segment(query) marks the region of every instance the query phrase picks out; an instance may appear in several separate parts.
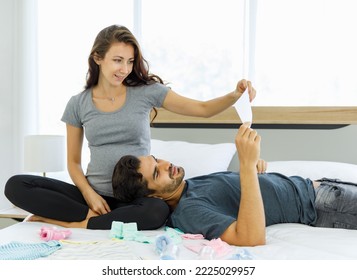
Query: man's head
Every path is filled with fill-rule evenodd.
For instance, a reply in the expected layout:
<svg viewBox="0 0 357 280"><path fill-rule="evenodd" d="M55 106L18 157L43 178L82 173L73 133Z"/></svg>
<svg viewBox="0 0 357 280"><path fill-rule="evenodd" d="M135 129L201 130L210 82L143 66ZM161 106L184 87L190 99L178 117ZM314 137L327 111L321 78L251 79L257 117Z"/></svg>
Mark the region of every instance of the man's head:
<svg viewBox="0 0 357 280"><path fill-rule="evenodd" d="M137 198L147 196L158 197L164 199L168 199L184 183L183 179L185 173L183 167L178 167L165 160L157 159L153 156L144 156L139 158L129 155L121 158L116 165L113 172L112 182L114 197L124 202L130 202Z"/></svg>

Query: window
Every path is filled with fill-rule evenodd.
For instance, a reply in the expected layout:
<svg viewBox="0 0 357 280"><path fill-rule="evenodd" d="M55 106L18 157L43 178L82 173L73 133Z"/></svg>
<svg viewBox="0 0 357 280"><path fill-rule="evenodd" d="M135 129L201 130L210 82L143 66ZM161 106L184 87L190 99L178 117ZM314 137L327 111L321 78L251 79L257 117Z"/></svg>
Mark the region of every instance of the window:
<svg viewBox="0 0 357 280"><path fill-rule="evenodd" d="M101 0L54 1L38 0L39 99L40 133L64 133L64 126L60 119L66 104L70 97L83 89L87 68L87 58L96 34L104 27L115 23L125 25L135 33L143 49L144 56L149 62L151 72L159 75L177 92L192 98L205 100L233 90L238 80L244 77L252 80L258 92L254 105L261 106L357 106L357 81L354 77L357 72L357 41L353 39L357 24L356 9L357 3L352 0L219 0L149 0Z"/></svg>
<svg viewBox="0 0 357 280"><path fill-rule="evenodd" d="M168 1L164 0L142 1L142 39L143 51L150 63L152 72L156 73L169 83L173 90L188 97L205 100L218 96L233 90L238 80L243 77L243 39L244 1L220 0L221 1L193 0Z"/></svg>
<svg viewBox="0 0 357 280"><path fill-rule="evenodd" d="M292 1L276 0L258 1L256 20L255 65L255 83L259 89L260 94L256 101L256 105L273 106L279 105L290 106L357 106L357 81L355 77L357 72L357 42L355 38L357 19L355 15L357 11L357 2L352 0L298 0Z"/></svg>
<svg viewBox="0 0 357 280"><path fill-rule="evenodd" d="M38 0L38 45L39 67L39 107L40 133L57 134L55 133L65 134L65 126L60 120L66 105L71 96L81 92L84 88L86 75L88 69L87 64L88 56L97 33L103 28L112 24L122 24L133 30L133 1L129 0L107 0L103 1L91 0L64 0L58 1Z"/></svg>

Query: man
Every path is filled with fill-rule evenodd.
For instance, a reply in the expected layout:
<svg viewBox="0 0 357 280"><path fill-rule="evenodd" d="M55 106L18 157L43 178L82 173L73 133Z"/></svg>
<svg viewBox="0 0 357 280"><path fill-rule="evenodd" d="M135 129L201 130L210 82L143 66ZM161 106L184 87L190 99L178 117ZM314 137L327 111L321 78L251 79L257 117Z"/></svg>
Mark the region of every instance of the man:
<svg viewBox="0 0 357 280"><path fill-rule="evenodd" d="M221 172L184 180L184 169L168 162L151 156L136 157L132 156L123 156L117 164L113 173L113 187L115 198L124 201L131 201L138 197L147 196L158 197L164 199L170 207L172 212L167 224L180 229L185 232L203 234L207 239L220 238L230 244L242 246L253 246L265 244L265 226L280 223L299 223L324 227L341 227L357 229L357 190L356 185L327 179L313 181L296 176L289 177L276 173L264 173L266 169L266 163L259 159L261 138L256 131L250 128L248 124L243 124L239 129L235 139L240 165L239 173L229 172ZM341 205L348 205L346 209L341 209Z"/></svg>

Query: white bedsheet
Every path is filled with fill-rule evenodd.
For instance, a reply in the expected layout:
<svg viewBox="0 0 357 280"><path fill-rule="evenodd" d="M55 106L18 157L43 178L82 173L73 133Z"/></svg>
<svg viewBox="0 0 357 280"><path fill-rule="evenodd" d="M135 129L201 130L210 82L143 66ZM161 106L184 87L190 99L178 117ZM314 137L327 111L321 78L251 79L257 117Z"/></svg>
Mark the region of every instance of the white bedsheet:
<svg viewBox="0 0 357 280"><path fill-rule="evenodd" d="M312 259L325 260L329 260L348 259L357 260L357 231L353 230L336 229L316 228L298 224L280 224L271 226L267 228L267 244L263 246L251 247L245 247L254 258L258 260L308 260ZM72 235L67 239L62 248L48 257L47 259L121 259L131 260L136 259L152 260L159 259L159 255L155 252L155 244L148 244L132 241L113 241L110 237L110 230L102 230L72 229ZM35 222L23 222L11 226L0 231L0 244L6 244L12 241L31 242L31 243L42 242L38 233L42 225L51 226L51 225ZM179 247L179 259L193 260L198 258L198 254L186 248L186 245L200 245L203 240L183 240ZM153 231L143 231L144 235L153 237L166 232L162 229ZM231 246L236 252L240 252L242 248ZM225 258L230 257L227 255L220 258Z"/></svg>

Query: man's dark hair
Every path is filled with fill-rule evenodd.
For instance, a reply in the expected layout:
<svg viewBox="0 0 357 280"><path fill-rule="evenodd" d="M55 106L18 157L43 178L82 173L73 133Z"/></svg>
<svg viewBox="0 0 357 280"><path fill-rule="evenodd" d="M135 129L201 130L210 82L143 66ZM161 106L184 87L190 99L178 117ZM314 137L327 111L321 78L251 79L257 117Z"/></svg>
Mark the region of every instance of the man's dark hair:
<svg viewBox="0 0 357 280"><path fill-rule="evenodd" d="M137 198L148 196L154 192L153 190L149 190L147 181L143 177L143 176L138 170L140 166L140 161L136 156L126 155L121 158L117 163L114 169L112 177L112 184L114 197L119 200L123 202L131 202Z"/></svg>

